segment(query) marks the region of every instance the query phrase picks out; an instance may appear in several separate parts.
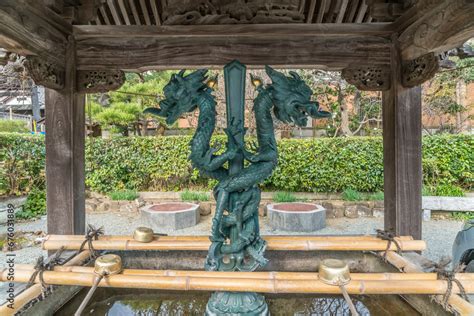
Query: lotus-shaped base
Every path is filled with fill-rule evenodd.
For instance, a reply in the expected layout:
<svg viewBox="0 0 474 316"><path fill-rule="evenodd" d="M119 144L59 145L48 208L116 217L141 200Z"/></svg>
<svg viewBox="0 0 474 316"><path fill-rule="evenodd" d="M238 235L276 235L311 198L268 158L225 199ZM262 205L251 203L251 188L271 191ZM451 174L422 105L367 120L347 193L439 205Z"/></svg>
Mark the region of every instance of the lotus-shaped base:
<svg viewBox="0 0 474 316"><path fill-rule="evenodd" d="M233 315L260 316L260 315L265 316L269 315L268 307L265 301L264 296L257 293L249 292L216 292L212 294L206 307L206 315L209 316L224 315L229 316Z"/></svg>

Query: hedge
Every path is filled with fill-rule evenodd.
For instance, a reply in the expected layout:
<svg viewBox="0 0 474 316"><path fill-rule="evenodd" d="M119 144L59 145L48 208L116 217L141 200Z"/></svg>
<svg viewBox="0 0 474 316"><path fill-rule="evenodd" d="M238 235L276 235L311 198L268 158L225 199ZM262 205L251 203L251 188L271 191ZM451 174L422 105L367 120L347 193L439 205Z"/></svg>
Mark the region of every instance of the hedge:
<svg viewBox="0 0 474 316"><path fill-rule="evenodd" d="M197 171L193 170L188 160L190 136L171 136L169 137L127 137L88 140L86 147L86 184L89 189L100 192L109 192L123 189L138 190L180 190L190 188L211 188L216 182L201 177ZM263 189L271 190L321 192L339 192L348 188L364 192L376 192L383 189L383 162L382 141L380 137L354 137L348 138L287 139L279 141L279 164L273 175L262 185ZM443 185L452 185L461 187L465 190L472 190L474 169L474 137L467 135L442 135L423 137L423 172L425 185L432 187ZM0 134L0 163L9 168L3 168L0 177L0 189L9 194L22 194L37 186L44 186L44 175L41 171L44 165L44 138L40 136L26 136L19 134ZM214 145L225 143L225 138L218 136L213 139Z"/></svg>

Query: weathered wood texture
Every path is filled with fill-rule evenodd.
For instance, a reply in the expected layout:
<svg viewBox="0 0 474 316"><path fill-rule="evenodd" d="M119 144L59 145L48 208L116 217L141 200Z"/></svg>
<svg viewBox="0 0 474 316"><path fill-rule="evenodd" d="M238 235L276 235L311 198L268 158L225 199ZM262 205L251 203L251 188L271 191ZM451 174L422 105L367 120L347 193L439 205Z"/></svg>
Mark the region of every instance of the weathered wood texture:
<svg viewBox="0 0 474 316"><path fill-rule="evenodd" d="M331 69L342 69L351 64L364 65L388 65L390 58L389 48L390 44L389 35L392 31L386 24L376 25L360 25L352 27L337 24L317 25L301 24L303 25L265 25L211 26L164 26L158 27L136 26L75 26L74 32L77 43L78 69L114 69L131 70L168 69L187 67L220 67L237 58L243 63L249 66L259 66L270 64L279 67L325 67Z"/></svg>
<svg viewBox="0 0 474 316"><path fill-rule="evenodd" d="M421 200L422 177L421 154L421 87L406 88L402 85L401 60L399 48L394 37L394 44L391 50L392 58L391 68L392 72L391 89L383 92L383 136L384 158L384 189L385 197L384 202L385 210L384 223L385 229L394 231L399 235L410 235L417 239L421 239L422 209Z"/></svg>
<svg viewBox="0 0 474 316"><path fill-rule="evenodd" d="M71 39L67 50L64 88L60 90L46 89L45 101L46 105L46 170L48 225L48 232L59 234L83 234L85 230L85 179L84 174L85 170L85 127L85 95L76 93L76 79L74 43Z"/></svg>
<svg viewBox="0 0 474 316"><path fill-rule="evenodd" d="M395 25L401 33L399 39L401 47L401 52L403 60L408 60L413 59L430 52L442 52L461 45L468 39L474 36L474 1L470 0L419 0L414 6L399 18Z"/></svg>
<svg viewBox="0 0 474 316"><path fill-rule="evenodd" d="M72 32L72 27L68 24L58 15L37 1L27 0L2 0L0 3L0 47L7 49L8 51L17 53L23 55L36 55L46 59L58 65L63 65L67 35Z"/></svg>

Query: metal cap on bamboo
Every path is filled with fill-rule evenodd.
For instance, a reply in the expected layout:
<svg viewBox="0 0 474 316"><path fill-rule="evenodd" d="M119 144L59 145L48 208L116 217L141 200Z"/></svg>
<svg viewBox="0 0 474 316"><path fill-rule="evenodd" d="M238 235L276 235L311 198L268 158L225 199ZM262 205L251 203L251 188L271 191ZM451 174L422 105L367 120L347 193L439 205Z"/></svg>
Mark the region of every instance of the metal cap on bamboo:
<svg viewBox="0 0 474 316"><path fill-rule="evenodd" d="M111 275L120 273L122 270L122 261L120 256L113 254L107 254L99 257L95 260L94 272L97 274L102 275Z"/></svg>
<svg viewBox="0 0 474 316"><path fill-rule="evenodd" d="M337 286L344 285L350 282L350 272L348 266L344 261L336 259L326 259L321 262L319 269L319 277L321 281L327 284Z"/></svg>
<svg viewBox="0 0 474 316"><path fill-rule="evenodd" d="M147 227L139 227L135 229L133 236L134 240L139 241L137 242L147 243L153 241L154 237L154 233L152 229Z"/></svg>

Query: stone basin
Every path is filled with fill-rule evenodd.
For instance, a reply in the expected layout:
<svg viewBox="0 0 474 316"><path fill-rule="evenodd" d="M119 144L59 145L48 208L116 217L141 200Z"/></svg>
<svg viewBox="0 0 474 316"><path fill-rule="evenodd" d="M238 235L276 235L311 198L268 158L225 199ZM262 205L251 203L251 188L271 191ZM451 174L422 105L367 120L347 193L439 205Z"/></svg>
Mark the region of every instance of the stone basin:
<svg viewBox="0 0 474 316"><path fill-rule="evenodd" d="M154 204L145 207L141 210L143 219L148 223L148 226L152 228L155 232L159 232L164 229L181 229L194 226L199 222L200 217L199 206L198 204L183 202L168 202L164 203Z"/></svg>
<svg viewBox="0 0 474 316"><path fill-rule="evenodd" d="M297 232L311 232L316 231L325 227L326 210L320 205L309 203L295 202L293 203L279 203L267 205L267 212L270 224L274 229Z"/></svg>

